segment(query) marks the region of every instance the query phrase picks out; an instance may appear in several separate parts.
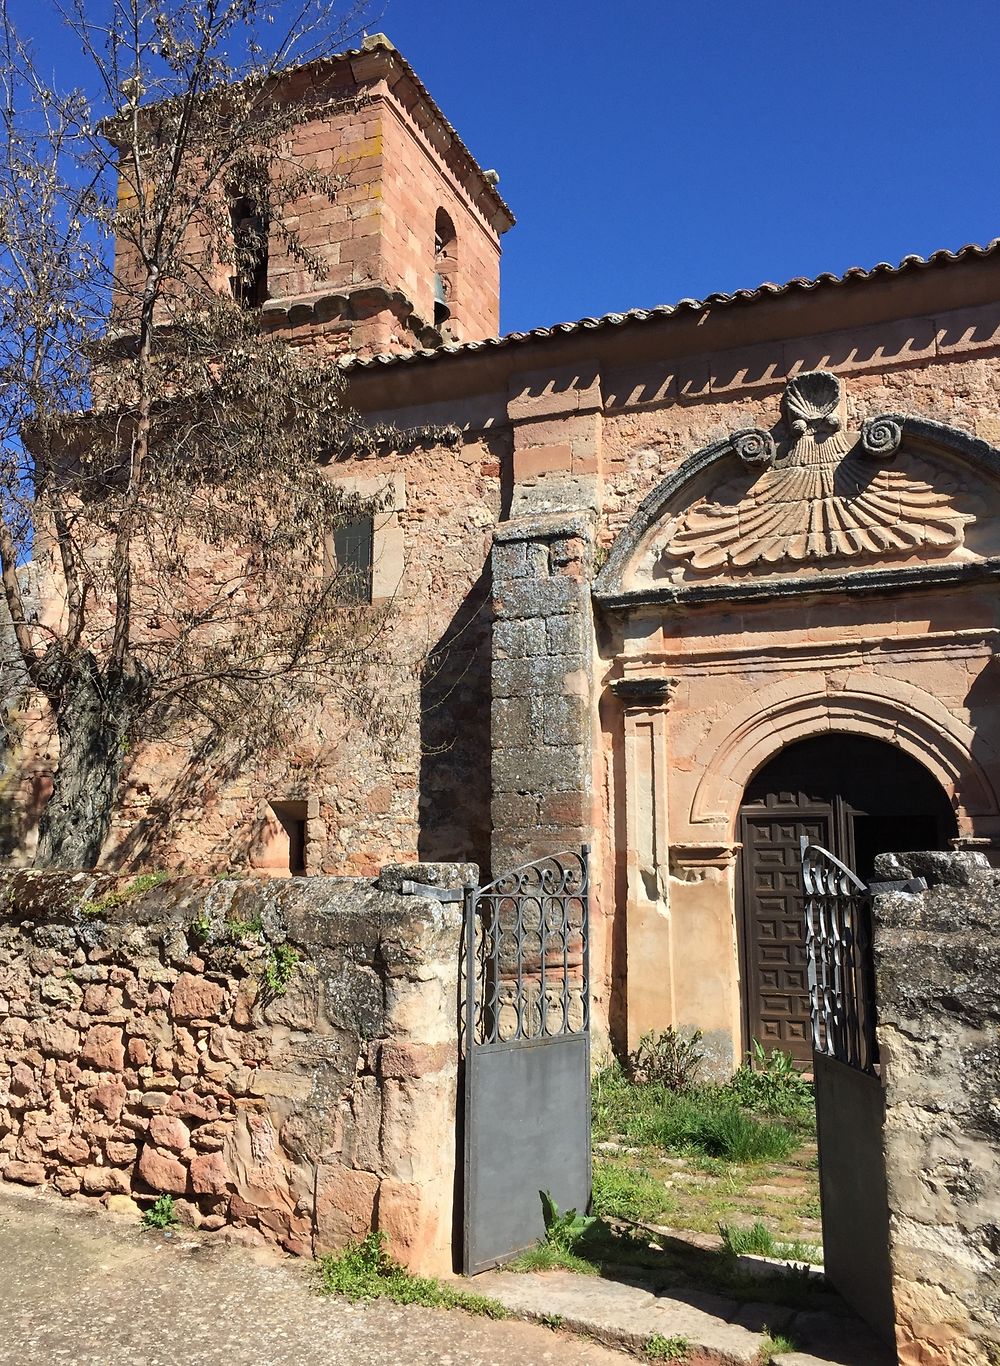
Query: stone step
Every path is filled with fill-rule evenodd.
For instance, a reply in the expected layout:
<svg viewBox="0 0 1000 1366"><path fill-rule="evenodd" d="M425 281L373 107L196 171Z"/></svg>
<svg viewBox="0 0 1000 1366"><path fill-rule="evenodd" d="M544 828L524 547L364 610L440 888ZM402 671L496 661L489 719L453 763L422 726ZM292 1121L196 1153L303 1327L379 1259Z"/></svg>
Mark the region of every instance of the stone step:
<svg viewBox="0 0 1000 1366"><path fill-rule="evenodd" d="M705 1292L674 1288L661 1291L627 1281L560 1271L521 1273L497 1271L481 1273L470 1282L475 1292L496 1299L517 1315L583 1334L614 1347L640 1354L652 1338L683 1340L687 1345L687 1366L762 1366L768 1329L785 1334L796 1346L796 1350L771 1356L772 1366L894 1366L896 1356L844 1307L843 1312L798 1312L779 1305L743 1303Z"/></svg>

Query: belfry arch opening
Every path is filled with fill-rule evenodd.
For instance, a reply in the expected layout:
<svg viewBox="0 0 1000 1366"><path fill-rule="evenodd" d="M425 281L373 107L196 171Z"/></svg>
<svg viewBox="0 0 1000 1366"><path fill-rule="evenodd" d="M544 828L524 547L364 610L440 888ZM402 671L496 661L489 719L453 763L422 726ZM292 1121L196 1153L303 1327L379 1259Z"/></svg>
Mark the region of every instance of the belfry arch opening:
<svg viewBox="0 0 1000 1366"><path fill-rule="evenodd" d="M830 733L793 743L771 758L749 781L740 807L739 928L745 1042L756 1039L767 1049L781 1048L803 1065L811 1064L809 1009L799 855L801 835L827 848L869 882L877 853L948 847L958 830L950 801L934 777L915 759L888 743L847 733Z"/></svg>

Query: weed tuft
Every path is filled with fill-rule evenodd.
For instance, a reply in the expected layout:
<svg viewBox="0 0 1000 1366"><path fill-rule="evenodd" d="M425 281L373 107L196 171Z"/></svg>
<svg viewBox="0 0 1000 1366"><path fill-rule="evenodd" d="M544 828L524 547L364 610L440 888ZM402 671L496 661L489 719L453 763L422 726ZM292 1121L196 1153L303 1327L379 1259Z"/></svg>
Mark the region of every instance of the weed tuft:
<svg viewBox="0 0 1000 1366"><path fill-rule="evenodd" d="M650 1336L643 1345L643 1353L650 1362L671 1362L684 1361L689 1354L691 1345L689 1340L681 1336L674 1336L666 1337L658 1333Z"/></svg>
<svg viewBox="0 0 1000 1366"><path fill-rule="evenodd" d="M284 995L299 963L300 956L297 950L285 942L270 948L261 969L260 978L266 992L273 998Z"/></svg>
<svg viewBox="0 0 1000 1366"><path fill-rule="evenodd" d="M759 1221L749 1226L719 1224L719 1231L728 1252L733 1256L748 1255L764 1256L787 1261L814 1264L819 1263L822 1259L820 1251L817 1247L797 1240L783 1241L778 1239Z"/></svg>
<svg viewBox="0 0 1000 1366"><path fill-rule="evenodd" d="M100 916L125 904L166 881L169 875L166 871L156 871L138 875L127 887L108 891L96 901L84 901L80 903L79 910L81 915L88 917Z"/></svg>
<svg viewBox="0 0 1000 1366"><path fill-rule="evenodd" d="M153 1204L143 1212L141 1221L144 1227L163 1230L171 1228L177 1224L178 1220L174 1205L174 1197L169 1194L161 1194Z"/></svg>
<svg viewBox="0 0 1000 1366"><path fill-rule="evenodd" d="M760 1354L763 1363L769 1363L774 1356L798 1351L798 1346L788 1335L780 1333L773 1333L769 1331L761 1343Z"/></svg>
<svg viewBox="0 0 1000 1366"><path fill-rule="evenodd" d="M601 1269L597 1264L577 1254L563 1250L550 1243L544 1241L518 1254L503 1265L504 1270L523 1273L564 1270L583 1275L598 1275Z"/></svg>
<svg viewBox="0 0 1000 1366"><path fill-rule="evenodd" d="M758 1040L753 1040L751 1061L744 1063L733 1076L726 1089L735 1101L743 1108L765 1114L785 1118L800 1126L811 1126L814 1109L813 1088L796 1068L790 1055L778 1049L772 1049L768 1054Z"/></svg>
<svg viewBox="0 0 1000 1366"><path fill-rule="evenodd" d="M686 1037L671 1026L661 1032L651 1031L641 1037L635 1050L627 1056L627 1071L631 1080L637 1084L659 1084L672 1091L686 1091L694 1085L704 1060L704 1053L698 1048L703 1035L699 1029Z"/></svg>
<svg viewBox="0 0 1000 1366"><path fill-rule="evenodd" d="M413 1276L384 1250L384 1233L373 1231L359 1242L351 1242L342 1251L320 1257L317 1264L318 1291L323 1294L337 1294L355 1302L386 1298L400 1305L416 1304L438 1308L460 1308L472 1313L496 1319L508 1318L508 1311L498 1301L443 1285L437 1279Z"/></svg>

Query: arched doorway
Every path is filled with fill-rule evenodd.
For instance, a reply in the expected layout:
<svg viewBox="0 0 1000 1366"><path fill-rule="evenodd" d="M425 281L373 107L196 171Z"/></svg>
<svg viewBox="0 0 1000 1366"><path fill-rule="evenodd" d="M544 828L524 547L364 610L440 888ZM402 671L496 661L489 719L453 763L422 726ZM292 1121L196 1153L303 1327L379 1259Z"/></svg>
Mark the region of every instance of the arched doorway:
<svg viewBox="0 0 1000 1366"><path fill-rule="evenodd" d="M739 919L745 1040L758 1039L766 1049L781 1048L802 1064L811 1064L812 1056L799 857L801 835L827 848L869 881L876 853L945 847L958 831L951 805L935 779L913 758L885 742L848 734L831 733L788 745L757 772L746 788L739 816L741 913Z"/></svg>

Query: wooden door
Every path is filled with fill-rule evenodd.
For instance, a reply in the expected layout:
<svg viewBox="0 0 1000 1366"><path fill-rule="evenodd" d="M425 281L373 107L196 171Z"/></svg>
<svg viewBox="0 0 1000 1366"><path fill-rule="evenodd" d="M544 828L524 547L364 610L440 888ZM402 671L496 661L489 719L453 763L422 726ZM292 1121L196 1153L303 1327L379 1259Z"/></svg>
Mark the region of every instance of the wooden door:
<svg viewBox="0 0 1000 1366"><path fill-rule="evenodd" d="M741 812L742 949L746 1040L756 1039L768 1050L780 1048L806 1067L813 1065L800 864L800 836L829 848L843 841L835 839L837 822L833 803L817 803L786 792L746 805Z"/></svg>

